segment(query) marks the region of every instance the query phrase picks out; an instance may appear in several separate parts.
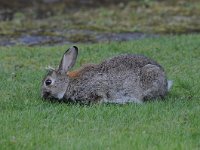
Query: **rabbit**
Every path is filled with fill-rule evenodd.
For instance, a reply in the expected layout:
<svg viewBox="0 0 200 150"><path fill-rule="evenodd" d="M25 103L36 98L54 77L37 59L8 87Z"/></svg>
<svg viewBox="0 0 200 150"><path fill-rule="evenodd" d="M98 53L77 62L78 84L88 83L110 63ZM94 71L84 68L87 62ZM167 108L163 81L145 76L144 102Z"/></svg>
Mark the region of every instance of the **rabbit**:
<svg viewBox="0 0 200 150"><path fill-rule="evenodd" d="M63 56L60 62L58 69L51 68L46 76L42 82L41 94L42 98L47 99L55 99L59 101L72 102L78 102L87 104L90 103L114 103L123 104L131 102L142 103L146 101L151 100L163 99L168 92L172 85L172 81L168 81L164 70L161 65L154 61L142 55L127 54L116 56L112 58L105 60L99 64L95 64L87 65L78 70L74 71L69 71L75 64L77 57L78 53L78 49L75 45L66 51Z"/></svg>

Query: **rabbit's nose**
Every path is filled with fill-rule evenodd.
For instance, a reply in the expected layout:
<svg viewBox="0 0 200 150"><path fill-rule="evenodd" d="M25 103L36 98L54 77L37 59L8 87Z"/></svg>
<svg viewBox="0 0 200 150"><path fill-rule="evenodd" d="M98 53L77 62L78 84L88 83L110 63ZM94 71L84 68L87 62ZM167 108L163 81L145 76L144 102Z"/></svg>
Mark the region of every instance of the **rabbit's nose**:
<svg viewBox="0 0 200 150"><path fill-rule="evenodd" d="M44 92L43 95L44 98L48 98L49 97L51 93L49 92Z"/></svg>

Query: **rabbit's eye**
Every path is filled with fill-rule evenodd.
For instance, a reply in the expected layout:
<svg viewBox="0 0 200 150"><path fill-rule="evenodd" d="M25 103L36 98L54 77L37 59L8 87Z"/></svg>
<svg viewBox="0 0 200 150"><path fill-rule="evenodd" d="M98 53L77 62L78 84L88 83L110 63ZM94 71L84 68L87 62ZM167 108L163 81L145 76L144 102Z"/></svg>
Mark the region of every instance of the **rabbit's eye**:
<svg viewBox="0 0 200 150"><path fill-rule="evenodd" d="M45 83L47 86L51 84L52 82L52 80L48 79L45 81Z"/></svg>

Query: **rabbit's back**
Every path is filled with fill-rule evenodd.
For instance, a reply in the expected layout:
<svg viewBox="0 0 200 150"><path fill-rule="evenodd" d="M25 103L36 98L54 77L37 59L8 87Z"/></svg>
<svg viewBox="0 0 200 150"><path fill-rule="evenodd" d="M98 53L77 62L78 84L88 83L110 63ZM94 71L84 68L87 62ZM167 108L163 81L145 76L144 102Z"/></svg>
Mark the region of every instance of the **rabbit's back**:
<svg viewBox="0 0 200 150"><path fill-rule="evenodd" d="M115 70L115 71L120 72L126 70L131 70L135 72L136 72L141 68L148 64L157 65L162 71L163 69L158 63L153 60L152 60L145 56L141 55L125 54L127 55L122 55L114 57L110 59L104 61L99 65L99 69L103 72L107 72Z"/></svg>
<svg viewBox="0 0 200 150"><path fill-rule="evenodd" d="M142 55L135 55L129 54L131 55L125 54L127 55L122 55L111 58L104 61L99 64L92 64L86 65L79 70L75 73L78 78L90 78L99 74L103 74L101 73L108 74L117 73L122 73L132 71L130 72L138 73L142 67L143 67L148 64L151 64L156 66L163 70L163 68L156 62ZM73 74L72 72L71 74Z"/></svg>

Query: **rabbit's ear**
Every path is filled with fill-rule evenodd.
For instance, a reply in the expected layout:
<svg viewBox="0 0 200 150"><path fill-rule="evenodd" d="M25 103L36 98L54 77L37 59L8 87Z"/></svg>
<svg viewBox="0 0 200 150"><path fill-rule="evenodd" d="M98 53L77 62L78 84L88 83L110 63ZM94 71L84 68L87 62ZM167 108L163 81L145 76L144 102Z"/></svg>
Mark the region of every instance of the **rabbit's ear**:
<svg viewBox="0 0 200 150"><path fill-rule="evenodd" d="M78 53L78 48L76 46L72 46L74 47L69 48L64 54L62 59L60 63L58 71L61 73L67 73L69 69L73 67L76 61L76 60Z"/></svg>

